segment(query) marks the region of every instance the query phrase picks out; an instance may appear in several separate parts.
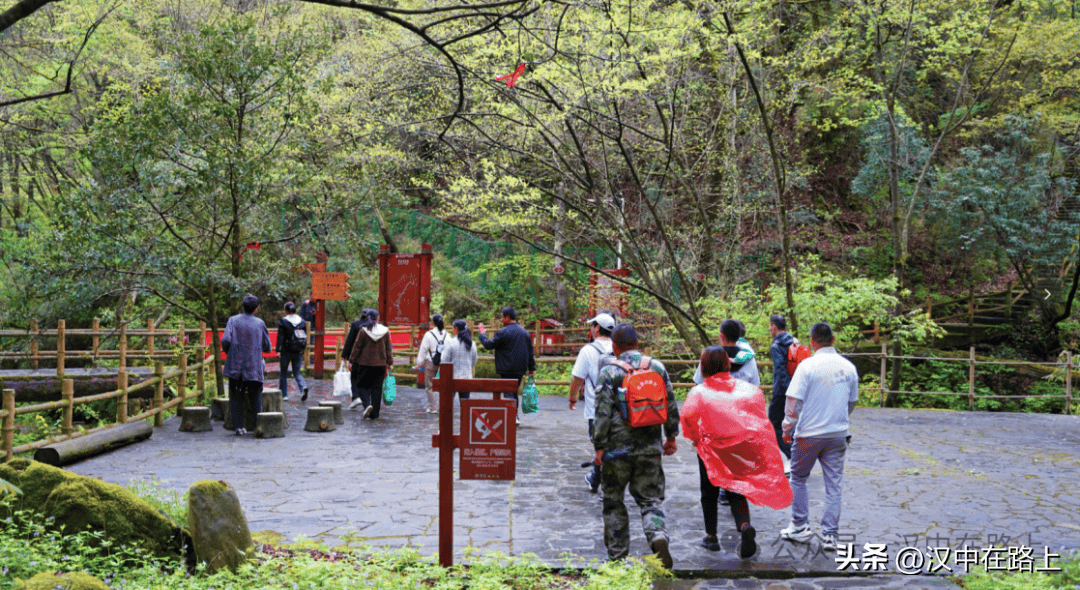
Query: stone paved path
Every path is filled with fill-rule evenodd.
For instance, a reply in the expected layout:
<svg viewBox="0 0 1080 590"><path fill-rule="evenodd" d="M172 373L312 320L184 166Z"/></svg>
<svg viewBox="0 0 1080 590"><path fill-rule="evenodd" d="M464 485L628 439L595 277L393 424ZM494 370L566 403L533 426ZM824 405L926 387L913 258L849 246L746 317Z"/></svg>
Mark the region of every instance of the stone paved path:
<svg viewBox="0 0 1080 590"><path fill-rule="evenodd" d="M1080 548L1080 416L857 409L853 417L853 440L847 456L840 541L853 544L857 566L866 542L886 545L886 574L897 574L895 559L902 547L987 547L995 544L1032 547L1041 560L1046 545L1054 552ZM330 380L316 382L305 405L294 392L286 404L292 426L285 438L264 440L236 437L216 423L213 433L180 433L175 417L146 441L69 467L72 471L123 484L135 478L158 478L166 487L182 491L199 479L227 480L236 487L252 530L274 530L290 540L303 536L338 545L342 540L384 547L412 546L429 555L437 550L437 450L430 447L437 418L424 413L423 391L401 386L397 401L376 421L362 420L358 412L346 412L346 423L330 434L303 432L303 407L329 398ZM604 559L600 498L588 492L579 464L592 456L581 412L568 410L564 398L541 398L541 412L524 417L518 432L517 480L511 482L455 481L455 552L471 547L514 554L533 553L552 565ZM725 588L954 588L941 576L880 575L873 577L842 577L833 554L822 553L819 542L798 546L779 539L777 533L790 519L790 512L750 506L761 551L745 562L734 556L733 531L721 536L726 550L715 554L697 546L703 533L695 450L680 436L678 453L663 460L667 479L666 511L677 573L686 578L656 586L675 590ZM818 530L824 492L819 469L810 477L811 523ZM631 556L649 552L639 526L632 521ZM721 528L730 527L730 516L721 508Z"/></svg>

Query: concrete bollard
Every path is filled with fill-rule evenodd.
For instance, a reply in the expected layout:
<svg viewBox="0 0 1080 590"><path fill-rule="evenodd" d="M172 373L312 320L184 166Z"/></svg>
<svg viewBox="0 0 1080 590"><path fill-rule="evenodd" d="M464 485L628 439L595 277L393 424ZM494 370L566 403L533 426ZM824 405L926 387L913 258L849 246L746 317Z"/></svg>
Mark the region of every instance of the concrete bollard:
<svg viewBox="0 0 1080 590"><path fill-rule="evenodd" d="M322 406L313 406L308 408L307 421L304 430L311 432L325 432L332 431L336 429L334 418L333 408Z"/></svg>
<svg viewBox="0 0 1080 590"><path fill-rule="evenodd" d="M333 416L335 424L344 424L344 419L342 409L342 402L338 401L327 400L318 402L318 406L333 408Z"/></svg>
<svg viewBox="0 0 1080 590"><path fill-rule="evenodd" d="M191 406L189 407L184 407L181 412L181 420L180 431L185 432L208 432L213 430L211 422L211 408L204 406Z"/></svg>
<svg viewBox="0 0 1080 590"><path fill-rule="evenodd" d="M254 434L256 438L279 438L285 436L284 430L285 426L284 414L280 412L263 412L256 415L256 427Z"/></svg>

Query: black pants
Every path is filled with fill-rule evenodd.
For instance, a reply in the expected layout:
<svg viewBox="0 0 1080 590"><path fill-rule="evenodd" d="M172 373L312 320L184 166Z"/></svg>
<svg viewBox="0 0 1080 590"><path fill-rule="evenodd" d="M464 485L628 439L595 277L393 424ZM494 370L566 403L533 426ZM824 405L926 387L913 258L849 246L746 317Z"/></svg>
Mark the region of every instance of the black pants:
<svg viewBox="0 0 1080 590"><path fill-rule="evenodd" d="M718 507L720 488L712 484L708 477L706 467L700 457L698 457L702 508L706 534L715 537L717 533ZM736 530L741 530L742 526L749 523L750 519L747 501L745 497L739 494L727 491L726 494L730 504L730 509L736 525Z"/></svg>
<svg viewBox="0 0 1080 590"><path fill-rule="evenodd" d="M786 396L773 394L768 407L768 416L771 423L773 424L778 446L782 453L789 459L791 458L791 445L783 441L782 423L785 416Z"/></svg>
<svg viewBox="0 0 1080 590"><path fill-rule="evenodd" d="M598 482L602 482L601 476L602 470L601 466L594 463L592 467L593 471L593 481ZM588 430L590 441L589 449L592 448L591 440L594 433L595 425L595 419L588 419Z"/></svg>
<svg viewBox="0 0 1080 590"><path fill-rule="evenodd" d="M499 373L501 379L515 379L518 383L518 390L521 386L521 382L524 377L522 374L509 374ZM511 393L502 393L503 399L512 399L516 402L518 401L517 390ZM517 407L521 404L517 403L515 405L515 415L517 415L518 411Z"/></svg>
<svg viewBox="0 0 1080 590"><path fill-rule="evenodd" d="M262 399L263 383L256 381L248 381L230 378L228 395L229 399L232 429L243 428L250 431L254 431L256 426L256 415L262 411Z"/></svg>
<svg viewBox="0 0 1080 590"><path fill-rule="evenodd" d="M379 416L383 397L382 389L386 374L386 366L365 366L353 364L350 373L352 388L352 399L360 398L364 407L371 406L372 410L368 417L376 420Z"/></svg>

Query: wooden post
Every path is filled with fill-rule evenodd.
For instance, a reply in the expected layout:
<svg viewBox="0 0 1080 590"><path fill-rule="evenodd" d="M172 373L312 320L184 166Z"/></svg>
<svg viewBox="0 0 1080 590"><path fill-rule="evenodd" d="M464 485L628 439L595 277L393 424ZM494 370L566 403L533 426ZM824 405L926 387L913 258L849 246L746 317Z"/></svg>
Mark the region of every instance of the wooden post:
<svg viewBox="0 0 1080 590"><path fill-rule="evenodd" d="M969 288L969 292L968 327L969 345L974 344L974 332L973 328L974 320L974 287L972 284Z"/></svg>
<svg viewBox="0 0 1080 590"><path fill-rule="evenodd" d="M65 404L62 415L61 433L64 435L70 435L72 431L74 396L74 381L71 379L64 379L62 382L62 399Z"/></svg>
<svg viewBox="0 0 1080 590"><path fill-rule="evenodd" d="M94 318L92 325L93 334L92 339L92 356L96 363L99 354L100 342L99 329L100 331L100 321L98 318Z"/></svg>
<svg viewBox="0 0 1080 590"><path fill-rule="evenodd" d="M159 410L154 415L154 426L159 427L163 425L163 417L161 409L164 404L164 400L163 396L164 390L164 366L162 362L158 361L154 363L154 378L158 380L155 385L154 398L153 402L155 410Z"/></svg>
<svg viewBox="0 0 1080 590"><path fill-rule="evenodd" d="M61 319L58 322L57 328L56 359L56 375L60 376L64 375L65 355L65 330L66 324L65 320Z"/></svg>
<svg viewBox="0 0 1080 590"><path fill-rule="evenodd" d="M207 396L205 385L205 364L207 353L207 346L205 342L206 326L205 322L200 322L199 327L199 343L196 348L197 352L197 357L199 364L196 375L196 387L201 399L207 399L215 396Z"/></svg>
<svg viewBox="0 0 1080 590"><path fill-rule="evenodd" d="M534 353L537 357L542 354L543 336L543 320L537 320L536 325L535 335L536 343L534 349Z"/></svg>
<svg viewBox="0 0 1080 590"><path fill-rule="evenodd" d="M151 319L147 321L147 329L149 333L146 340L147 344L147 351L149 358L153 358L152 357L155 351L155 325L154 321Z"/></svg>
<svg viewBox="0 0 1080 590"><path fill-rule="evenodd" d="M13 447L15 423L15 393L14 389L2 389L2 406L6 413L0 428L0 449L3 453L3 458L5 462L10 460L13 455L12 451Z"/></svg>
<svg viewBox="0 0 1080 590"><path fill-rule="evenodd" d="M119 370L117 377L117 381L118 389L123 392L118 399L118 403L116 413L116 424L123 424L127 422L128 404L128 373L124 370Z"/></svg>
<svg viewBox="0 0 1080 590"><path fill-rule="evenodd" d="M881 345L881 355L880 378L879 384L881 393L880 407L885 407L886 397L887 364L887 343L882 342Z"/></svg>
<svg viewBox="0 0 1080 590"><path fill-rule="evenodd" d="M177 383L177 394L180 400L177 409L177 415L181 415L184 409L187 392L186 389L188 365L186 354L180 353L178 360L178 369L180 373Z"/></svg>
<svg viewBox="0 0 1080 590"><path fill-rule="evenodd" d="M880 343L880 336L879 321L875 320L874 324L873 335L874 335L873 340L875 344Z"/></svg>
<svg viewBox="0 0 1080 590"><path fill-rule="evenodd" d="M126 371L127 365L127 340L126 323L120 327L120 332L118 342L119 364L119 371Z"/></svg>
<svg viewBox="0 0 1080 590"><path fill-rule="evenodd" d="M1071 413L1072 394L1071 393L1071 374L1072 358L1071 351L1066 351L1066 364L1065 368L1066 372L1065 383L1065 398L1066 402L1064 412L1067 415Z"/></svg>
<svg viewBox="0 0 1080 590"><path fill-rule="evenodd" d="M31 319L29 328L30 332L30 345L31 365L32 369L37 370L39 367L39 331L37 319Z"/></svg>
<svg viewBox="0 0 1080 590"><path fill-rule="evenodd" d="M975 348L972 346L969 353L969 411L974 411L975 387Z"/></svg>

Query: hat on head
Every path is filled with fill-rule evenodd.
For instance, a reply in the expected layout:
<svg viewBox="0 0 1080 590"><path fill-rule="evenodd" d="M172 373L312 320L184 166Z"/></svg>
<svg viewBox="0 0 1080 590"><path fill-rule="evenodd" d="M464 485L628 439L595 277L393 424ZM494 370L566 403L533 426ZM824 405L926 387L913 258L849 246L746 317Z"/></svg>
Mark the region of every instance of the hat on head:
<svg viewBox="0 0 1080 590"><path fill-rule="evenodd" d="M588 320L587 323L592 324L596 324L608 331L614 330L616 323L614 318L609 314L605 313L601 313L596 316Z"/></svg>

